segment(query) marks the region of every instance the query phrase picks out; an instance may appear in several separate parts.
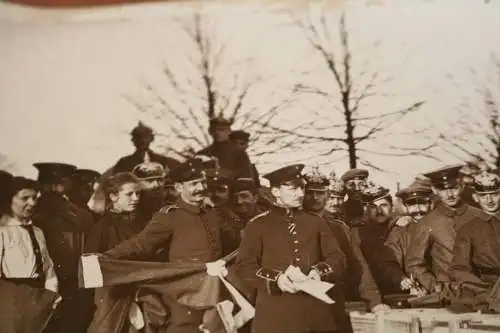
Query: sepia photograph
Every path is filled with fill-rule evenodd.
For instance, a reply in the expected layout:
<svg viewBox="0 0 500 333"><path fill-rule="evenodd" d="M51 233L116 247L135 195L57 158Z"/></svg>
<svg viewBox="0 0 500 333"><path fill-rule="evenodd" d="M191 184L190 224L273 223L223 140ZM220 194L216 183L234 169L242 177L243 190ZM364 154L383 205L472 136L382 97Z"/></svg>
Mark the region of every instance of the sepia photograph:
<svg viewBox="0 0 500 333"><path fill-rule="evenodd" d="M0 10L0 333L500 333L500 1L490 0L2 0Z"/></svg>

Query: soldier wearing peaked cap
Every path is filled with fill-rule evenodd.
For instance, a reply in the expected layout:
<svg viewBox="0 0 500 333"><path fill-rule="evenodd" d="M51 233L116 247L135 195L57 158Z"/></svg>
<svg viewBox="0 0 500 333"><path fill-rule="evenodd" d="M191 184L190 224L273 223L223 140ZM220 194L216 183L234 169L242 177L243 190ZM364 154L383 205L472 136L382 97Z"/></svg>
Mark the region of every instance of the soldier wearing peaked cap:
<svg viewBox="0 0 500 333"><path fill-rule="evenodd" d="M78 290L78 264L80 256L83 252L86 232L95 224L92 214L85 209L79 207L69 200L69 195L72 188L75 174L77 168L72 165L61 163L37 163L33 165L39 170L38 182L45 187L37 206L33 221L44 233L47 243L47 247L55 265L55 270L59 280L59 292L63 299L47 327L47 331L56 333L69 332L85 332L91 320L92 300L88 290Z"/></svg>
<svg viewBox="0 0 500 333"><path fill-rule="evenodd" d="M498 281L500 277L500 235L498 226L500 225L500 176L496 173L484 171L475 175L473 179L474 197L479 203L486 215L481 218L475 218L458 230L454 250L454 254L450 269L451 289L455 291L452 300L452 307L459 311L468 312L478 311L500 313L500 293Z"/></svg>
<svg viewBox="0 0 500 333"><path fill-rule="evenodd" d="M304 210L310 214L322 217L328 224L342 250L346 256L347 262L345 292L346 300L356 302L362 300L368 303L369 308L375 311L382 308L381 304L382 302L381 295L376 284L366 260L357 242L353 244L350 229L341 217L326 212L325 208L330 189L333 190L332 196L346 195L342 185L340 189L330 182L332 180L322 174L315 168L312 173L305 175L306 182L304 204ZM339 322L345 321L345 325L349 325L348 321L343 318L339 318Z"/></svg>
<svg viewBox="0 0 500 333"><path fill-rule="evenodd" d="M135 152L132 154L119 159L112 169L112 174L115 174L119 172L132 172L133 168L143 162L154 162L159 163L167 170L175 168L180 162L175 159L155 153L150 147L155 138L153 129L145 125L140 121L137 126L130 132L132 142L135 148Z"/></svg>
<svg viewBox="0 0 500 333"><path fill-rule="evenodd" d="M431 180L433 190L439 198L439 202L435 208L416 224L414 230L411 234L410 245L407 252L406 266L409 273L425 288L427 292L442 295L443 290L447 289L449 280L448 269L453 256L453 250L456 232L464 225L481 214L481 211L462 202L461 197L464 188L460 173L461 165L452 165L429 172L423 175Z"/></svg>
<svg viewBox="0 0 500 333"><path fill-rule="evenodd" d="M235 145L238 149L246 153L248 149L249 145L250 137L250 133L247 132L242 130L236 130L231 132L230 139ZM254 163L252 166L253 175L252 177L259 188L261 186L260 182L259 173Z"/></svg>
<svg viewBox="0 0 500 333"><path fill-rule="evenodd" d="M228 275L221 258L231 250L223 248L219 220L214 209L205 205L207 193L207 185L204 167L200 159L190 159L170 171L169 176L180 195L179 199L174 205L166 206L156 213L144 229L135 236L120 244L105 253L108 257L132 260L145 257L158 258L155 254L161 251L167 254L165 259L169 262L186 263L199 262L206 263L208 274L214 274L214 267L218 269L217 273ZM200 325L209 324L204 321L205 310L197 309L182 305L174 300L169 300L167 305L170 310L170 320L165 331L175 333L191 333L199 332Z"/></svg>
<svg viewBox="0 0 500 333"><path fill-rule="evenodd" d="M271 183L271 192L275 199L275 204L270 211L256 216L247 226L244 232L237 260L238 275L249 288L256 288L257 295L256 312L252 325L252 332L257 333L274 332L279 333L336 332L343 328L330 305L299 291L294 283L295 278L286 270L290 265L299 269L311 278L333 282L337 285L333 293L343 294L342 283L346 273L346 258L325 220L318 216L308 214L301 210L304 193L304 181L301 173L305 165L298 164L281 168L264 176ZM336 311L345 312L341 301ZM334 297L340 300L344 297Z"/></svg>
<svg viewBox="0 0 500 333"><path fill-rule="evenodd" d="M137 210L138 220L149 221L153 215L155 213L164 206L167 200L167 193L165 187L165 179L168 172L161 163L148 161L136 165L132 170L132 174L138 178L142 189Z"/></svg>
<svg viewBox="0 0 500 333"><path fill-rule="evenodd" d="M353 228L352 233L353 242L357 243L366 259L378 287L383 296L394 294L401 293L400 282L404 276L404 273L396 258L395 254L386 246L386 242L394 228L394 218L392 214L393 202L389 189L371 182L370 181L360 194L360 198L364 206L365 214L365 223L358 227Z"/></svg>
<svg viewBox="0 0 500 333"><path fill-rule="evenodd" d="M344 173L341 177L341 179L344 183L347 193L347 198L348 198L344 204L344 209L346 217L346 222L350 225L357 225L362 223L363 213L363 204L361 200L361 194L362 190L366 187L367 179L369 176L368 170L362 169L353 169Z"/></svg>

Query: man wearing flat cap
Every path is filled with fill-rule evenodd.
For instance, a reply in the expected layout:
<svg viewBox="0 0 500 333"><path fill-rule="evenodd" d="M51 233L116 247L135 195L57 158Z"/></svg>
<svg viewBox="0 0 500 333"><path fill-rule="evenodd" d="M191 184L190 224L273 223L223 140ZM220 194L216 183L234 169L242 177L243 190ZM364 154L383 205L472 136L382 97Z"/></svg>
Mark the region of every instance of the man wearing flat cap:
<svg viewBox="0 0 500 333"><path fill-rule="evenodd" d="M412 232L406 260L407 271L423 286L428 293L433 293L438 296L443 295L443 291L447 289L449 280L448 269L452 259L456 232L464 225L476 217L481 215L481 211L466 204L461 199L463 188L460 172L462 165L453 165L423 174L431 180L434 193L438 196L439 202L434 209L416 224Z"/></svg>
<svg viewBox="0 0 500 333"><path fill-rule="evenodd" d="M460 311L467 312L478 311L500 313L500 286L498 282L500 278L500 186L500 176L496 173L484 171L475 175L473 179L474 198L479 204L485 214L484 218L475 218L458 230L454 248L454 256L449 270L454 298L452 298L452 307Z"/></svg>
<svg viewBox="0 0 500 333"><path fill-rule="evenodd" d="M78 265L80 256L83 252L85 241L85 235L94 224L93 215L85 209L80 208L70 201L69 196L73 183L76 167L72 165L61 163L34 163L39 172L38 181L45 188L39 200L33 220L35 224L43 231L47 242L47 247L55 265L55 270L59 280L59 292L63 299L57 309L48 326L47 331L57 333L76 332L85 332L91 320L91 313L92 299L87 290L78 290Z"/></svg>
<svg viewBox="0 0 500 333"><path fill-rule="evenodd" d="M396 294L401 292L399 284L404 274L393 253L385 244L394 227L394 219L392 215L393 201L389 189L383 187L370 182L362 191L361 197L364 207L366 224L352 228L352 236L353 242L357 242L363 254L366 259L378 287L383 297L392 294Z"/></svg>
<svg viewBox="0 0 500 333"><path fill-rule="evenodd" d="M141 187L141 194L137 208L138 219L141 221L149 221L156 212L165 205L167 196L165 186L166 173L163 165L157 162L147 161L136 165L131 173L139 179Z"/></svg>
<svg viewBox="0 0 500 333"><path fill-rule="evenodd" d="M153 129L145 125L141 122L130 132L132 142L135 147L135 151L133 154L120 158L111 171L113 175L119 172L132 172L134 167L143 162L153 162L160 163L167 172L181 163L175 159L158 154L151 150L150 146L155 138Z"/></svg>
<svg viewBox="0 0 500 333"><path fill-rule="evenodd" d="M382 308L386 309L388 308L380 306L382 298L366 260L357 242L353 243L350 229L342 219L333 217L333 214L326 214L325 208L327 199L329 195L330 183L330 179L319 172L318 168L314 168L312 173L305 175L306 184L304 202L303 206L305 211L313 215L320 216L326 220L328 224L346 257L348 266L345 286L346 288L345 294L347 302L356 302L361 300L367 303L369 308L375 312ZM347 326L350 323L346 322Z"/></svg>
<svg viewBox="0 0 500 333"><path fill-rule="evenodd" d="M264 176L270 182L272 194L275 198L275 204L270 211L257 216L245 227L237 261L237 271L240 278L249 288L255 288L257 293L256 313L252 325L252 333L273 333L337 332L344 327L338 321L339 315L334 313L333 306L297 290L297 275L306 275L308 279L322 280L335 283L333 293L343 293L342 287L347 268L346 258L326 221L320 217L308 214L301 210L304 194L304 181L301 173L305 165L299 164L281 168ZM341 303L335 311L346 311Z"/></svg>
<svg viewBox="0 0 500 333"><path fill-rule="evenodd" d="M362 219L364 214L363 204L361 198L363 189L366 187L369 174L368 170L364 169L352 169L342 174L341 179L345 186L348 198L344 204L344 210L346 217L346 222L349 225L357 225L363 223Z"/></svg>
<svg viewBox="0 0 500 333"><path fill-rule="evenodd" d="M219 274L226 275L225 263L221 259L228 251L223 250L220 234L220 227L217 215L213 209L205 206L207 191L207 185L203 165L199 159L192 159L183 163L171 171L169 175L180 195L179 199L174 206L166 206L156 213L148 224L140 233L105 253L108 257L132 260L142 258L154 259L158 251L164 251L168 254L166 258L168 262L202 262L206 263L208 274L215 276ZM170 310L170 321L167 328L167 332L199 332L199 327L202 323L205 310L191 308L171 300L167 305Z"/></svg>
<svg viewBox="0 0 500 333"><path fill-rule="evenodd" d="M212 156L217 158L221 169L225 169L231 172L233 178L242 177L253 177L253 169L249 158L246 152L238 148L230 138L232 121L226 119L222 117L217 117L209 120L209 128L208 130L213 139L213 143L207 147L198 152L197 155L203 155Z"/></svg>
<svg viewBox="0 0 500 333"><path fill-rule="evenodd" d="M405 220L405 223L400 223L401 217L396 223L393 229L389 234L386 241L386 245L393 251L399 264L405 275L399 282L402 290L416 296L423 296L424 292L418 284L406 270L406 258L411 236L416 224L432 209L432 199L433 193L430 184L426 184L417 178L409 186L402 189L395 194L401 200L408 215Z"/></svg>

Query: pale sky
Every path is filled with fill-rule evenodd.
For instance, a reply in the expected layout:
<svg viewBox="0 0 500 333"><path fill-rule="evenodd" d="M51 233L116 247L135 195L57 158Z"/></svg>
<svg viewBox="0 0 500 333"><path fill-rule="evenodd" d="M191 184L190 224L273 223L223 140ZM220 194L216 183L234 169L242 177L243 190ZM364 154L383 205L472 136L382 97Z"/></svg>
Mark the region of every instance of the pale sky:
<svg viewBox="0 0 500 333"><path fill-rule="evenodd" d="M23 11L6 4L0 4L0 13L0 152L16 165L16 173L36 178L32 163L40 161L59 161L103 171L119 158L133 150L127 134L140 118L159 131L163 128L161 122L137 112L122 96L140 94L142 81L155 83L161 89L161 66L163 61L182 61L186 56L186 47L173 28L169 17L180 11L175 5L159 4L128 7L124 9L104 9L87 12L44 13ZM473 89L468 84L468 67L474 67L481 73L488 72L488 57L491 52L500 53L498 38L500 31L500 0L486 6L482 1L464 0L400 1L378 1L386 4L366 6L364 1L352 1L348 11L348 23L355 48L363 50L353 54L358 62L370 61L369 69L383 71L394 78L383 90L398 97L387 99L374 99L370 105L369 114L385 112L423 98L429 102L418 116L410 118L397 129L403 131L409 126L423 126L431 122L439 127L449 126L456 104ZM277 16L267 7L254 5L252 9L222 4L216 11L217 29L225 31L231 46L229 56L236 59L251 52L256 59L258 71L272 75L283 85L289 84L298 70L314 70L313 80L320 86L328 87L328 77L324 75L323 67L305 46L304 40L296 30L277 25ZM373 162L391 171L387 173L374 173L373 179L393 189L398 179L404 185L417 173L436 167L439 163L419 158L399 158L377 157ZM291 156L281 156L256 162L262 171L270 171L303 153L309 164L317 161L310 158L310 150ZM293 123L310 115L309 111L296 107L286 111L282 121ZM347 169L347 158L323 168L341 173ZM464 79L460 88L449 81L450 74ZM381 39L381 46L375 52L366 45ZM310 107L321 108L312 100L304 103ZM407 139L409 144L418 144L419 138ZM402 139L388 137L389 142ZM274 87L261 87L263 92Z"/></svg>

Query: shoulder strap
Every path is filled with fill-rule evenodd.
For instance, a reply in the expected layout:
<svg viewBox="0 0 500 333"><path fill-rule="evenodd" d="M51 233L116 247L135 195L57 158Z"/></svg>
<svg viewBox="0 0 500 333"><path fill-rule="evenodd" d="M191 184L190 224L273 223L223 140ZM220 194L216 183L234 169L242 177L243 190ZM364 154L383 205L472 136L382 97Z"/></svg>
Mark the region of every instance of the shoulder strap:
<svg viewBox="0 0 500 333"><path fill-rule="evenodd" d="M172 211L178 209L178 206L174 205L167 205L163 207L159 210L159 213L166 214L167 214Z"/></svg>
<svg viewBox="0 0 500 333"><path fill-rule="evenodd" d="M248 223L251 223L257 220L262 217L266 216L271 212L268 210L263 212L259 214L258 214L249 220Z"/></svg>

